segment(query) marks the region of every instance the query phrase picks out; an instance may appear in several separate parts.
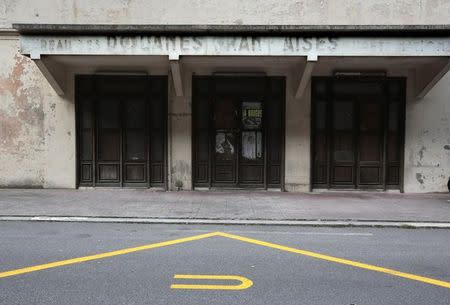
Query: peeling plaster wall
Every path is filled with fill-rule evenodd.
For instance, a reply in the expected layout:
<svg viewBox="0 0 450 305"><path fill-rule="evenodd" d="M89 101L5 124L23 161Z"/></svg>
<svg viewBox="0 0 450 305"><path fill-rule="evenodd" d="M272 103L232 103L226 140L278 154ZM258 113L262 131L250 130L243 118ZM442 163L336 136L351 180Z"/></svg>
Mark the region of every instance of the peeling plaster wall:
<svg viewBox="0 0 450 305"><path fill-rule="evenodd" d="M35 67L34 63L18 53L19 41L14 37L0 37L0 52L2 60L0 62L0 187L43 187L45 179L45 168L44 164L45 148L44 106L42 100L43 93L39 85L40 72Z"/></svg>
<svg viewBox="0 0 450 305"><path fill-rule="evenodd" d="M18 53L19 43L18 38L14 36L0 36L0 178L0 187L30 187L34 188L49 187L75 187L75 170L71 161L74 161L74 132L71 126L71 119L75 115L69 104L56 95L34 63Z"/></svg>
<svg viewBox="0 0 450 305"><path fill-rule="evenodd" d="M446 0L297 0L266 0L262 1L248 0L189 0L168 0L164 1L156 0L100 0L96 1L80 0L1 0L0 5L0 28L9 28L12 23L102 23L143 24L378 24L447 24L450 13L450 2Z"/></svg>
<svg viewBox="0 0 450 305"><path fill-rule="evenodd" d="M406 107L405 163L405 172L404 182L405 192L443 192L448 191L447 186L447 182L450 176L450 72L448 72L428 94L425 98L416 101L412 96L411 88L414 78L411 77L409 83L409 96Z"/></svg>

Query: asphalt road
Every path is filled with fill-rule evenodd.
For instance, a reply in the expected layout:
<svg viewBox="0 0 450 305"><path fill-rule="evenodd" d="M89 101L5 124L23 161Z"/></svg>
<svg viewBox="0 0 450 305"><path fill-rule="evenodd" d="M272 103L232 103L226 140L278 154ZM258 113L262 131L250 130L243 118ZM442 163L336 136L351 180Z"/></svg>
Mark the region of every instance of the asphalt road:
<svg viewBox="0 0 450 305"><path fill-rule="evenodd" d="M228 304L284 304L343 304L347 305L392 304L450 304L450 289L432 283L432 278L443 284L450 282L450 231L444 230L280 227L270 226L211 226L65 223L0 222L0 304L153 304ZM85 261L71 261L62 266L45 265L52 262L60 261L155 243L158 245L95 257ZM173 277L178 274L191 275L215 275L239 276L245 280L215 279L178 279ZM191 240L179 239L217 231L229 233L232 238L217 235ZM374 265L407 273L406 277L370 270ZM200 289L174 289L173 284L201 285ZM209 285L231 288L240 287L245 289L239 290L204 289ZM18 269L43 264L47 270ZM369 264L370 269L363 268L355 262ZM410 279L411 274L421 276L418 280ZM307 250L312 252L302 252L295 249Z"/></svg>

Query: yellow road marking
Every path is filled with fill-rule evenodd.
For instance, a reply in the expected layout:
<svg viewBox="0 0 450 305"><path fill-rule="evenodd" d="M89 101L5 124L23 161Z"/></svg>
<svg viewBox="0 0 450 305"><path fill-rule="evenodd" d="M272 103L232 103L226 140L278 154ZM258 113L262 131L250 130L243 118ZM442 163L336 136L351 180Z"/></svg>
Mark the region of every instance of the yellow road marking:
<svg viewBox="0 0 450 305"><path fill-rule="evenodd" d="M276 244L240 236L221 232L219 232L218 235L224 237L262 246L298 254L319 259L341 264L347 265L359 268L378 272L409 279L418 281L429 284L443 287L450 288L450 282L435 279L412 274L368 264L358 262L317 253L305 250L298 249Z"/></svg>
<svg viewBox="0 0 450 305"><path fill-rule="evenodd" d="M173 275L176 280L177 279L211 280L223 280L238 281L241 283L238 285L225 285L193 284L172 284L169 288L176 289L183 289L206 290L242 290L250 288L254 283L249 279L241 276L231 275L196 275L182 274Z"/></svg>
<svg viewBox="0 0 450 305"><path fill-rule="evenodd" d="M220 232L213 232L209 233L183 238L147 245L131 248L71 259L13 270L0 272L0 278L1 278L48 269L83 262L121 255L140 251L163 247L206 238L216 236L220 236L249 243L293 253L315 258L336 263L387 274L404 278L421 282L446 288L450 288L450 282L435 279L412 274L377 266L335 257L313 252L262 241L232 234Z"/></svg>
<svg viewBox="0 0 450 305"><path fill-rule="evenodd" d="M68 265L111 257L135 252L163 247L182 243L192 241L198 240L218 235L217 231L210 233L204 234L188 237L157 243L145 245L137 247L123 249L99 254L81 257L65 260L34 266L13 270L2 272L0 272L0 278L3 278L21 274L33 272L57 267Z"/></svg>

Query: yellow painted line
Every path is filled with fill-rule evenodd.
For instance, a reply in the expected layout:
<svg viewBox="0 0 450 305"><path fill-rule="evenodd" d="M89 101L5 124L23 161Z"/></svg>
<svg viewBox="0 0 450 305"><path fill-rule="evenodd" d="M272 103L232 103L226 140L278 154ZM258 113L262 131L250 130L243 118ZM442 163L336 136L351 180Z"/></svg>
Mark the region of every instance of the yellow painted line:
<svg viewBox="0 0 450 305"><path fill-rule="evenodd" d="M336 263L383 273L395 276L417 281L446 288L450 288L450 282L435 279L421 276L381 267L349 260L326 255L321 254L305 250L298 249L285 246L249 238L231 234L220 232L218 232L218 235L224 237L249 243L271 248L302 255Z"/></svg>
<svg viewBox="0 0 450 305"><path fill-rule="evenodd" d="M18 269L0 272L0 278L4 278L8 277L57 267L79 263L106 258L146 250L158 248L208 238L208 237L219 236L241 241L279 250L302 255L336 263L387 274L438 286L450 289L450 282L421 276L381 267L340 258L326 255L309 251L285 246L245 237L222 232L213 232L204 234L151 244L92 255L65 260Z"/></svg>
<svg viewBox="0 0 450 305"><path fill-rule="evenodd" d="M17 275L53 268L68 265L101 259L135 252L152 249L159 248L182 243L203 239L214 236L218 236L218 232L209 233L193 236L151 244L130 248L123 249L104 253L81 257L53 262L24 268L0 272L0 278L4 278Z"/></svg>
<svg viewBox="0 0 450 305"><path fill-rule="evenodd" d="M238 281L241 283L238 285L221 285L199 284L172 284L169 288L176 289L182 289L205 290L242 290L250 288L254 283L249 279L241 276L233 275L198 275L182 274L173 275L175 279L211 280L221 280Z"/></svg>

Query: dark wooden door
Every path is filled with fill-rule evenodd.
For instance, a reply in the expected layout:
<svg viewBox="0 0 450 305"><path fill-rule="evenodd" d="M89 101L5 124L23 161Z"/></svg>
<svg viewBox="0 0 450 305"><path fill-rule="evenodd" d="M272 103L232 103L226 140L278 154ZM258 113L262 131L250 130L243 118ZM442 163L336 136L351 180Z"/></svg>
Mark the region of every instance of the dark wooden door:
<svg viewBox="0 0 450 305"><path fill-rule="evenodd" d="M121 116L121 100L115 97L111 97L107 98L101 98L96 105L96 113L98 114L97 125L97 132L96 171L96 181L100 183L120 183L121 179L121 149L122 145L121 132L121 127L122 123Z"/></svg>
<svg viewBox="0 0 450 305"><path fill-rule="evenodd" d="M404 79L398 78L333 78L319 77L313 79L312 92L313 119L312 130L313 141L312 146L312 179L313 187L328 188L352 188L401 189L401 179L402 153L404 137L404 119L405 85Z"/></svg>
<svg viewBox="0 0 450 305"><path fill-rule="evenodd" d="M334 186L355 188L367 186L381 186L383 183L382 175L383 165L384 108L385 104L383 99L371 98L357 98L350 100L335 100L332 106L333 110L332 147L331 156L332 154L331 182Z"/></svg>
<svg viewBox="0 0 450 305"><path fill-rule="evenodd" d="M263 105L262 99L257 99L252 101L242 100L240 104L241 121L240 136L240 143L239 148L240 152L239 161L239 183L242 185L262 185L264 182L264 162L265 158L264 151Z"/></svg>
<svg viewBox="0 0 450 305"><path fill-rule="evenodd" d="M159 186L166 187L165 176L165 168L167 100L167 81L166 77L128 76L77 76L77 105L79 185L84 186L121 186L142 187Z"/></svg>
<svg viewBox="0 0 450 305"><path fill-rule="evenodd" d="M147 127L148 121L147 110L147 104L144 98L134 97L136 98L128 98L123 100L124 122L122 123L123 129L123 148L124 152L123 157L123 170L124 176L123 178L124 184L133 183L147 183L148 154Z"/></svg>
<svg viewBox="0 0 450 305"><path fill-rule="evenodd" d="M194 76L193 81L193 177L194 187L234 187L265 188L269 187L278 188L283 185L284 132L285 79L281 77L226 77Z"/></svg>
<svg viewBox="0 0 450 305"><path fill-rule="evenodd" d="M251 185L262 186L264 182L264 139L263 116L263 103L262 99L250 101L236 97L220 97L215 99L214 104L213 122L214 128L214 154L213 171L214 183L219 184L227 184L235 186L247 186Z"/></svg>
<svg viewBox="0 0 450 305"><path fill-rule="evenodd" d="M358 122L357 135L358 139L357 146L357 186L377 186L381 187L383 183L383 161L384 139L384 117L385 99L367 97L358 99Z"/></svg>
<svg viewBox="0 0 450 305"><path fill-rule="evenodd" d="M213 182L219 184L237 185L238 181L237 177L238 167L238 147L239 125L238 99L231 97L219 97L214 100L213 111L213 137L214 135L213 148Z"/></svg>
<svg viewBox="0 0 450 305"><path fill-rule="evenodd" d="M331 156L331 184L339 186L354 187L355 185L355 135L354 129L355 125L355 104L353 100L338 100L333 103L332 107Z"/></svg>

